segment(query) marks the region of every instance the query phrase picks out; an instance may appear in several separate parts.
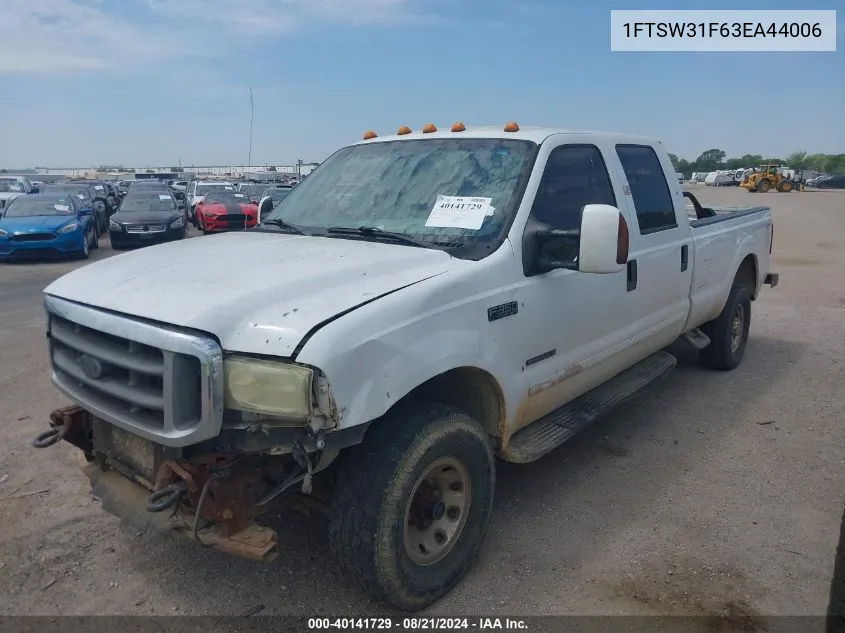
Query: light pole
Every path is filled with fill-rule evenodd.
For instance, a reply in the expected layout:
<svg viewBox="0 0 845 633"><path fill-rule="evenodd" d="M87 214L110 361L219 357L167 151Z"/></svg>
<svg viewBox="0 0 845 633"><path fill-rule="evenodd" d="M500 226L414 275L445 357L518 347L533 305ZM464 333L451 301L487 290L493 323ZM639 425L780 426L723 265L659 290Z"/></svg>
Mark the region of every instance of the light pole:
<svg viewBox="0 0 845 633"><path fill-rule="evenodd" d="M253 95L251 86L249 90L251 114L250 118L249 141L248 168L252 163L251 158L252 154L253 134L254 112L254 104Z"/></svg>

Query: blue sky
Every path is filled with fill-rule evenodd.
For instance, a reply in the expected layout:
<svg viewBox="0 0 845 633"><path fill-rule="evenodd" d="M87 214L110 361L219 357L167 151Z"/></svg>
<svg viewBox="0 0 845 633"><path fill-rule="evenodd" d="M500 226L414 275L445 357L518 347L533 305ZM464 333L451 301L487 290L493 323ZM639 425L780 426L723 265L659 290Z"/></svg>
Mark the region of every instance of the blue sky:
<svg viewBox="0 0 845 633"><path fill-rule="evenodd" d="M567 0L236 0L3 0L0 12L0 166L154 165L245 164L249 151L249 88L253 89L255 105L252 163L291 164L297 160L321 161L337 148L357 140L367 128L390 134L403 123L418 128L430 121L442 126L460 120L469 125L501 124L512 119L526 124L655 135L673 152L691 159L712 146L724 149L730 154L785 155L793 151L845 153L845 53L842 42L844 10L838 12L838 53L637 53L609 51L611 8L700 9L703 3L681 0L641 3L571 2ZM706 9L760 8L760 3L718 2ZM798 3L772 0L763 4L771 9L796 9ZM837 9L841 1L819 0L810 9Z"/></svg>

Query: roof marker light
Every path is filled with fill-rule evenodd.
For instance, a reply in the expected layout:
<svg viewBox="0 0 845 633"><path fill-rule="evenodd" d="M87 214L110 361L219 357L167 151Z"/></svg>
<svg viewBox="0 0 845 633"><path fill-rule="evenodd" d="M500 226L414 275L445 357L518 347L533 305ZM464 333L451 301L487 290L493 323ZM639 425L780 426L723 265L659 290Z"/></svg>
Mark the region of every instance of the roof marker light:
<svg viewBox="0 0 845 633"><path fill-rule="evenodd" d="M505 133L506 132L518 132L520 128L518 124L517 123L512 121L512 122L507 123L504 128Z"/></svg>
<svg viewBox="0 0 845 633"><path fill-rule="evenodd" d="M461 132L466 131L466 126L461 122L457 122L451 127L451 132Z"/></svg>
<svg viewBox="0 0 845 633"><path fill-rule="evenodd" d="M437 128L432 123L428 123L423 127L422 132L425 133L429 133L436 132Z"/></svg>
<svg viewBox="0 0 845 633"><path fill-rule="evenodd" d="M405 135L410 134L412 133L412 129L410 127L402 125L399 129L398 128L397 135Z"/></svg>
<svg viewBox="0 0 845 633"><path fill-rule="evenodd" d="M377 135L374 131L370 130L364 133L363 140L369 140L377 137Z"/></svg>

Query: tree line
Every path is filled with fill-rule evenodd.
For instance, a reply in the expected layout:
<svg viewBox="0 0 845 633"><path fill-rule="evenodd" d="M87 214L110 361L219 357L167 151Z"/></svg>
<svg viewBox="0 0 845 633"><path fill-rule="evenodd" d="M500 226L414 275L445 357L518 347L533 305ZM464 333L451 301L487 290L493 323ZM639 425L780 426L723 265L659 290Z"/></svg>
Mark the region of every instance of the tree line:
<svg viewBox="0 0 845 633"><path fill-rule="evenodd" d="M754 167L766 164L774 164L783 165L789 168L812 170L828 174L845 174L845 154L810 154L802 151L794 152L785 158L765 158L760 155L747 154L736 158L727 158L726 152L720 149L714 148L705 151L692 162L673 154L669 154L676 171L688 176L694 172L708 172L720 170L733 170L748 167Z"/></svg>

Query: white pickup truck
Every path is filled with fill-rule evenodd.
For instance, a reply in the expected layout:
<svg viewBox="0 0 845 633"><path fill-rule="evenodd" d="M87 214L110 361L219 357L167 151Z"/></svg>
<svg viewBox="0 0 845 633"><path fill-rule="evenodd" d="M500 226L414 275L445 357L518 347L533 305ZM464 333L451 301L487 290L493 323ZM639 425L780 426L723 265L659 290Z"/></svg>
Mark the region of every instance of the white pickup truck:
<svg viewBox="0 0 845 633"><path fill-rule="evenodd" d="M403 130L384 139L368 132L364 141L339 150L293 191L255 230L187 240L120 255L85 266L53 282L45 291L53 383L76 404L53 412L50 427L33 441L40 448L65 440L83 450L86 472L104 509L138 526L184 530L204 544L260 560L271 558L278 546L274 531L255 522L260 510L282 492L328 512L330 543L340 567L376 598L403 610L423 609L450 590L470 568L485 536L493 507L496 457L521 464L539 459L616 405L667 374L677 362L664 348L683 336L711 369L730 370L740 364L749 334L752 303L764 284L777 285L777 275L769 272L773 222L767 207L721 212L687 203L662 143L642 137L525 128L512 123L502 128Z"/></svg>

